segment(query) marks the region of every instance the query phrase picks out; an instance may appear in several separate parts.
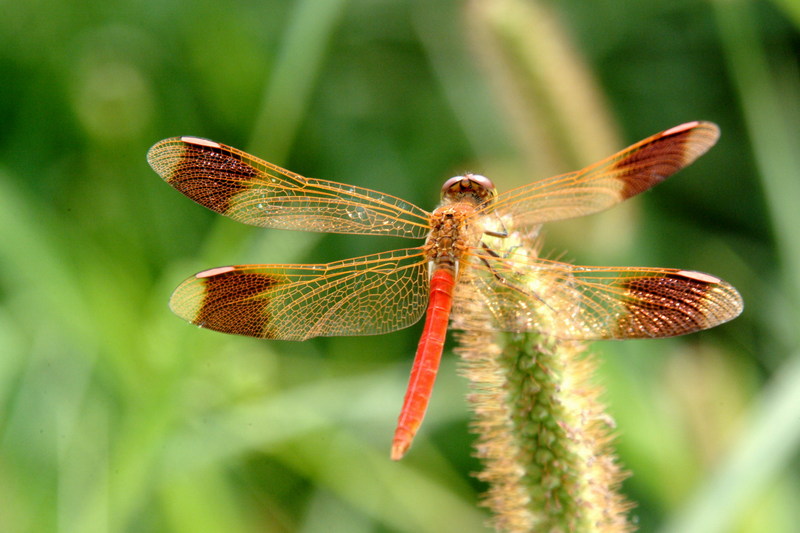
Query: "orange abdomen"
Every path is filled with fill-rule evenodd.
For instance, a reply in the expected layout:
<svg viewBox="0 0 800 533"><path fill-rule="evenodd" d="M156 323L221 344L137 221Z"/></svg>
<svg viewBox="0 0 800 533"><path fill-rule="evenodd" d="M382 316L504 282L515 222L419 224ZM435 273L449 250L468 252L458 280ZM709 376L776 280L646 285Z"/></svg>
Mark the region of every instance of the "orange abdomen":
<svg viewBox="0 0 800 533"><path fill-rule="evenodd" d="M440 269L434 272L430 285L430 298L426 314L425 325L418 347L412 369L409 383L393 440L391 456L393 460L400 460L409 447L425 415L440 362L446 335L452 303L452 298L455 281L453 274L450 270Z"/></svg>

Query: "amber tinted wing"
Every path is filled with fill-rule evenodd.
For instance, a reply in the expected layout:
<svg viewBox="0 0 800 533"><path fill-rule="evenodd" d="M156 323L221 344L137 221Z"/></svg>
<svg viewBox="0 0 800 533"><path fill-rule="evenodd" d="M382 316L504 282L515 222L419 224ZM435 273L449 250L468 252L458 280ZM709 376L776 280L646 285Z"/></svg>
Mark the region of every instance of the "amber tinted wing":
<svg viewBox="0 0 800 533"><path fill-rule="evenodd" d="M495 211L502 216L512 216L517 228L528 227L550 221L571 218L591 214L608 208L628 198L647 190L694 161L714 144L719 136L719 128L712 123L695 121L672 128L641 141L604 160L579 171L542 180L509 191L498 196L495 201L483 208L484 214Z"/></svg>
<svg viewBox="0 0 800 533"><path fill-rule="evenodd" d="M470 277L469 293L487 303L499 329L510 331L538 331L564 339L587 340L667 337L681 335L717 326L738 316L743 309L742 298L732 286L716 277L699 272L671 269L624 267L618 268L575 266L559 262L518 258L499 258L484 251L476 251L471 263L475 275Z"/></svg>
<svg viewBox="0 0 800 533"><path fill-rule="evenodd" d="M218 331L254 337L287 340L302 340L320 336L365 335L386 333L412 325L424 314L428 298L428 266L420 248L391 251L325 264L251 265L214 268L200 273L184 281L171 296L170 305L175 313L193 324Z"/></svg>
<svg viewBox="0 0 800 533"><path fill-rule="evenodd" d="M170 185L199 204L243 223L264 227L318 232L387 235L415 238L424 238L429 230L427 212L398 198L372 190L324 180L306 178L271 164L239 150L208 140L191 137L165 139L152 146L147 155L149 164Z"/></svg>

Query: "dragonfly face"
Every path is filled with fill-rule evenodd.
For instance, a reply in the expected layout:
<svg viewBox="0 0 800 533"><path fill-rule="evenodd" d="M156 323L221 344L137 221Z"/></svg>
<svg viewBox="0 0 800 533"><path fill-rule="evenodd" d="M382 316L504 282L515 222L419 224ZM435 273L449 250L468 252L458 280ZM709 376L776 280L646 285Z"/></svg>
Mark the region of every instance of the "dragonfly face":
<svg viewBox="0 0 800 533"><path fill-rule="evenodd" d="M473 202L476 205L486 205L497 196L497 191L492 181L484 176L475 174L464 174L466 175L452 177L445 182L442 188L442 204L447 204L456 202L467 201Z"/></svg>
<svg viewBox="0 0 800 533"><path fill-rule="evenodd" d="M318 336L382 334L409 326L427 316L392 448L392 457L399 460L408 448L425 412L442 351L456 284L470 283L470 292L492 313L496 329L508 331L533 331L565 339L586 340L666 337L707 329L737 317L744 305L735 288L710 274L675 269L585 267L541 259L521 235L530 234L545 222L591 214L608 208L655 185L698 158L716 142L720 132L714 124L699 121L683 124L652 136L582 170L541 180L498 195L490 179L471 173L449 179L442 188L442 205L431 214L399 198L369 189L300 176L231 147L192 136L162 140L148 151L149 164L167 183L201 205L239 221L262 227L322 232L398 236L426 240L423 245L323 264L236 265L209 269L187 279L174 291L169 304L176 314L197 325L222 332L271 339L302 340ZM459 276L460 269L470 269L471 276Z"/></svg>

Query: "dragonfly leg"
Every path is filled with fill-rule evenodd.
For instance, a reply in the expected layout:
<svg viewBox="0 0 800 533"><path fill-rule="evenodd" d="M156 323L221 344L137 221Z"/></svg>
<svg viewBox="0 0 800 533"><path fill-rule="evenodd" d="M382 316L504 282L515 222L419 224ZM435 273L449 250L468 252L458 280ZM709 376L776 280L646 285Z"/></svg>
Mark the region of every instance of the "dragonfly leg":
<svg viewBox="0 0 800 533"><path fill-rule="evenodd" d="M551 311L556 311L547 302L540 297L536 293L511 282L500 274L490 263L485 257L479 256L481 261L498 281L498 282L510 289L535 299L543 305L551 309ZM497 259L502 259L503 257L485 243L481 242L482 249L489 255Z"/></svg>

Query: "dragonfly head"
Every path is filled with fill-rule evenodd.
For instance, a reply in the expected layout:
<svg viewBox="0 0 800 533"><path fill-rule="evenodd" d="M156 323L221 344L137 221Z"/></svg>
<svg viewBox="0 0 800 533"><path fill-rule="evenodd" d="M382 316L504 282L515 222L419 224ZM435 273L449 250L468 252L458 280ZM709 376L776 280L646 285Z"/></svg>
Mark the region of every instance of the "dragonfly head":
<svg viewBox="0 0 800 533"><path fill-rule="evenodd" d="M444 184L442 188L442 199L443 203L450 203L460 201L467 199L473 201L477 204L484 204L492 200L497 196L497 192L492 181L486 177L481 175L468 173L463 175L450 178Z"/></svg>

